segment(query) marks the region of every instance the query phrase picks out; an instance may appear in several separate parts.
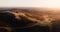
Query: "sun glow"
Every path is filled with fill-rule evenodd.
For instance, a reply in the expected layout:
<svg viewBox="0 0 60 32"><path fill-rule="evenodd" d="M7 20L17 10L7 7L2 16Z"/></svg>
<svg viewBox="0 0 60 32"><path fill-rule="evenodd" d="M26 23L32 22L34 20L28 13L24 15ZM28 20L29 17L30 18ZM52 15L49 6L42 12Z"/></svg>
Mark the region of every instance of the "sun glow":
<svg viewBox="0 0 60 32"><path fill-rule="evenodd" d="M0 7L43 7L56 8L60 8L60 0L1 0L0 3Z"/></svg>

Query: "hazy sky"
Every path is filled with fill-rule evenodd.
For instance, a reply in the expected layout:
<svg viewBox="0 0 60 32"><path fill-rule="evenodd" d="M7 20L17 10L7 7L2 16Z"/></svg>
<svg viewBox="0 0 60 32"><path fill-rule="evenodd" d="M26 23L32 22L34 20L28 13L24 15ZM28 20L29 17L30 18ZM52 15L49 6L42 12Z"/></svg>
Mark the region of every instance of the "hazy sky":
<svg viewBox="0 0 60 32"><path fill-rule="evenodd" d="M0 7L49 7L56 8L60 8L60 0L0 0Z"/></svg>

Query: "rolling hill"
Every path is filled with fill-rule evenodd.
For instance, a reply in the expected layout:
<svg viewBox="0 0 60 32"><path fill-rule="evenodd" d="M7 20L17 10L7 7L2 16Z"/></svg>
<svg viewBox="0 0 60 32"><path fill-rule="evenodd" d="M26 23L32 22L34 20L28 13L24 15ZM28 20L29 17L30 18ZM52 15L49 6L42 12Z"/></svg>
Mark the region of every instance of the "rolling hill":
<svg viewBox="0 0 60 32"><path fill-rule="evenodd" d="M45 29L42 29L44 26L47 30L48 28L45 26L50 26L52 23L53 25L56 20L60 20L60 13L58 9L45 8L1 8L0 11L0 27L5 27L12 28L10 27L22 29L27 28L38 26L41 27L42 26L42 28L41 29L43 30ZM57 12L57 10L58 10L58 11Z"/></svg>

